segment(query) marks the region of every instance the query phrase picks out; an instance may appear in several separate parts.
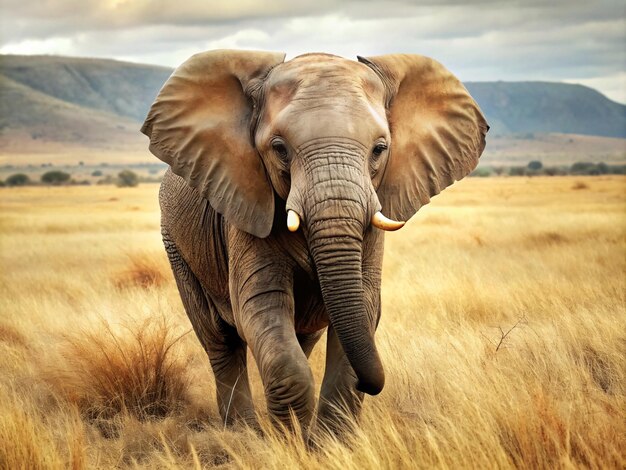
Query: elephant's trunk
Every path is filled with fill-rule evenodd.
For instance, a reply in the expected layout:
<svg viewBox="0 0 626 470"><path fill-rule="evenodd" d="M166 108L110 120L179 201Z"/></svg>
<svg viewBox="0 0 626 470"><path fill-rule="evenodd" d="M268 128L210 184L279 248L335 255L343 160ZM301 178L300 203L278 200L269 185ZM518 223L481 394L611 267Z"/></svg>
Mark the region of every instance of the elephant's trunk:
<svg viewBox="0 0 626 470"><path fill-rule="evenodd" d="M357 154L344 146L335 145L307 158L304 170L309 196L302 201L304 229L316 268L326 309L333 328L358 379L357 390L373 395L378 394L384 386L384 372L374 341L374 332L377 319L368 314L365 304L362 276L362 251L363 235L373 212L378 207L371 208L371 183L365 179L362 168L363 156Z"/></svg>
<svg viewBox="0 0 626 470"><path fill-rule="evenodd" d="M365 308L361 266L361 253L360 244L353 236L357 230L361 230L360 226L356 226L343 218L334 222L342 228L342 234L314 236L310 242L310 248L315 262L323 297L330 321L342 345L348 359L358 378L357 390L373 395L378 394L384 386L384 371L374 341L374 327L376 319L369 318Z"/></svg>

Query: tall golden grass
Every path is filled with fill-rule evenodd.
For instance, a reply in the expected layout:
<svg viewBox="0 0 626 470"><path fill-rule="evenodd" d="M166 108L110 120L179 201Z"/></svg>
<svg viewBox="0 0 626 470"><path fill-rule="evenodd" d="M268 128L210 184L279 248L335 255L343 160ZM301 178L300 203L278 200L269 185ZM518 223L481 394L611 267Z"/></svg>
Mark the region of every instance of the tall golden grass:
<svg viewBox="0 0 626 470"><path fill-rule="evenodd" d="M380 396L366 399L363 415L354 432L341 442L328 437L316 451L308 450L297 436L285 436L267 423L261 385L255 367L251 366L252 385L264 432L243 428L225 428L216 409L211 369L184 313L160 241L156 184L132 188L94 187L1 189L0 196L0 468L295 468L512 468L625 468L626 459L626 179L620 177L562 178L465 179L424 208L402 231L388 235L383 276L383 314L378 339L387 374L387 386ZM310 359L317 382L322 380L324 346L319 344Z"/></svg>

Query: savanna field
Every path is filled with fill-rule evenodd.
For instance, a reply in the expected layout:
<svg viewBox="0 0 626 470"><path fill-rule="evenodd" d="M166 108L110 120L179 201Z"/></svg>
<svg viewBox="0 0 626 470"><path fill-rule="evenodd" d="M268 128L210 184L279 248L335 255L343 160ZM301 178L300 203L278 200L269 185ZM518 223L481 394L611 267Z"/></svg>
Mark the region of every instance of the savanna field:
<svg viewBox="0 0 626 470"><path fill-rule="evenodd" d="M250 366L253 390L264 431L224 428L216 408L214 384L208 361L184 313L160 239L157 183L127 189L112 186L0 188L0 469L62 468L335 468L344 470L370 468L625 468L626 457L626 177L610 177L471 178L458 183L425 207L399 232L387 234L383 280L383 315L377 337L386 370L387 386L379 397L367 397L358 429L343 442L329 439L312 452L296 436L284 437L267 424L262 388L253 360ZM322 380L325 345L322 339L310 359L318 385Z"/></svg>

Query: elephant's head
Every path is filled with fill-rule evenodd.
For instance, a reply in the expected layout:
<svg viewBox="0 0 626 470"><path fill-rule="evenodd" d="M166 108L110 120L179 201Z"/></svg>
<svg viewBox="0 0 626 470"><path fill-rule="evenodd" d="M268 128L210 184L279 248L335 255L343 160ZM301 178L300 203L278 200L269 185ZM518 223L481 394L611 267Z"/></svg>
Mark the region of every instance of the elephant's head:
<svg viewBox="0 0 626 470"><path fill-rule="evenodd" d="M212 51L195 55L178 68L165 84L148 115L142 131L150 137L150 150L203 195L236 228L264 238L272 231L276 196L286 202L286 221L291 231L301 226L314 261L328 314L359 381L357 389L374 395L381 391L385 378L373 338L375 326L365 313L362 279L362 243L367 230L398 228L434 195L469 173L476 165L484 147L488 127L481 112L462 84L443 66L429 58L415 55L388 55L353 61L325 54L308 54L284 62L284 54L242 51Z"/></svg>

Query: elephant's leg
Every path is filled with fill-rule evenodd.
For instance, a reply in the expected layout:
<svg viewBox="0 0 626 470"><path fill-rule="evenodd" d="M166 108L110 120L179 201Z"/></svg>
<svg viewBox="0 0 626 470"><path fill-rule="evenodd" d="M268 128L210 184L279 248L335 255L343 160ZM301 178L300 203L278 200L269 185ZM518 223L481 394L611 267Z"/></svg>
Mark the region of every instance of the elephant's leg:
<svg viewBox="0 0 626 470"><path fill-rule="evenodd" d="M237 334L236 330L221 319L211 299L206 296L199 282L177 250L174 244L164 236L166 248L183 305L198 338L208 356L215 376L218 407L222 421L228 425L240 420L252 424L256 421L247 372L246 345Z"/></svg>
<svg viewBox="0 0 626 470"><path fill-rule="evenodd" d="M264 387L268 410L272 417L289 427L291 426L291 413L294 413L301 426L307 427L314 412L314 390L313 377L306 356L297 339L292 321L293 313L284 308L290 304L284 297L289 296L277 295L277 291L268 291L257 295L246 303L246 310L251 309L245 314L248 318L245 328L245 334L257 363Z"/></svg>
<svg viewBox="0 0 626 470"><path fill-rule="evenodd" d="M301 334L297 334L297 338L302 350L308 359L314 347L317 343L324 332L324 329L316 332L310 333Z"/></svg>
<svg viewBox="0 0 626 470"><path fill-rule="evenodd" d="M239 256L231 258L231 295L237 327L249 345L256 361L263 382L268 410L273 419L291 428L291 413L293 413L303 428L308 426L314 411L314 389L313 378L306 356L301 347L296 336L294 325L294 309L292 268L273 258L273 253L254 249L253 243L246 249L238 249Z"/></svg>
<svg viewBox="0 0 626 470"><path fill-rule="evenodd" d="M245 343L238 335L235 329L224 323L221 327L222 334L218 337L214 337L209 346L206 348L215 377L218 406L223 424L231 424L241 421L251 425L256 425L256 417L252 400L247 369L247 347Z"/></svg>
<svg viewBox="0 0 626 470"><path fill-rule="evenodd" d="M357 378L348 360L333 328L329 325L327 337L327 347L325 371L321 389L318 410L318 423L321 427L334 433L339 434L349 428L352 418L359 415L364 397L363 393L356 390Z"/></svg>

